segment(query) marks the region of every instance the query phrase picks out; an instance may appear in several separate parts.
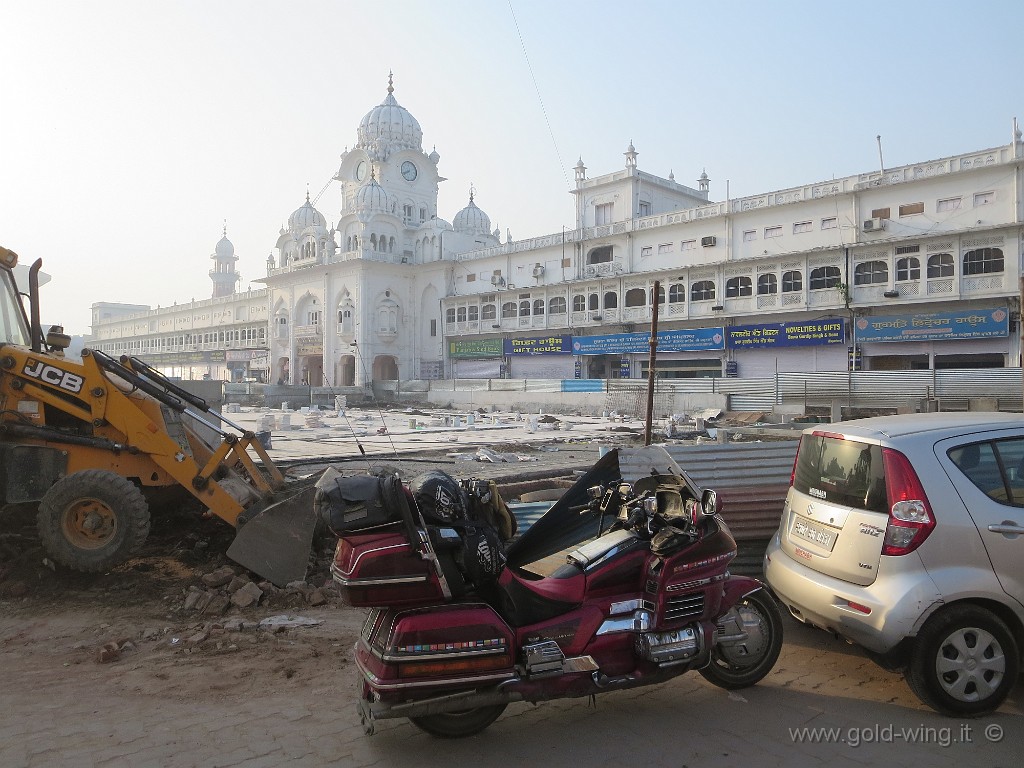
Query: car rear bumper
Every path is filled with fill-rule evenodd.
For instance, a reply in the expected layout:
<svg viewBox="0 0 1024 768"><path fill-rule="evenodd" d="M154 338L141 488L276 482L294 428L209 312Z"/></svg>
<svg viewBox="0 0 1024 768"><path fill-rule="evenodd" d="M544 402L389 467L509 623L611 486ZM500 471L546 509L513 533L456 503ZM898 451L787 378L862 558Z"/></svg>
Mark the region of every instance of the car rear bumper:
<svg viewBox="0 0 1024 768"><path fill-rule="evenodd" d="M774 592L798 620L833 632L874 652L886 653L892 650L906 637L915 634L921 620L942 597L915 553L899 557L881 557L876 578L872 585L860 586L820 573L795 560L781 549L778 533L766 550L764 568L767 581ZM850 606L851 602L870 609L870 614Z"/></svg>

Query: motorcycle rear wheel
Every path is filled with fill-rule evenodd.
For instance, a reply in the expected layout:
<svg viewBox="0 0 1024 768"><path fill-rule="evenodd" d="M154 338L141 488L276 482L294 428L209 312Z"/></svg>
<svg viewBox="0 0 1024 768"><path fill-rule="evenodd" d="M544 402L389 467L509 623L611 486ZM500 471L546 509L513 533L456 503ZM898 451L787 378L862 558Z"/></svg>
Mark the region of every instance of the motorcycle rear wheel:
<svg viewBox="0 0 1024 768"><path fill-rule="evenodd" d="M484 730L500 716L508 705L503 703L494 705L480 707L454 712L414 717L409 718L412 723L430 735L441 738L459 738L471 736Z"/></svg>
<svg viewBox="0 0 1024 768"><path fill-rule="evenodd" d="M745 623L754 622L751 628L757 633L745 644L748 655L741 656L722 646L716 646L713 650L710 664L699 671L704 678L715 685L728 690L740 689L754 685L766 676L774 666L780 653L783 639L783 620L782 615L772 596L763 588L748 595L736 604L735 609L739 610Z"/></svg>

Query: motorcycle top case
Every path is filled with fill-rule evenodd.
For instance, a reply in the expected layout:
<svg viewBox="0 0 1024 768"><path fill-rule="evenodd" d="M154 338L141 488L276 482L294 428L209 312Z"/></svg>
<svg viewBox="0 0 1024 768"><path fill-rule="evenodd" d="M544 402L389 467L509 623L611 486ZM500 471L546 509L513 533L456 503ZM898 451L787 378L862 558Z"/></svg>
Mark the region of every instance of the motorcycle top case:
<svg viewBox="0 0 1024 768"><path fill-rule="evenodd" d="M383 478L372 475L360 475L345 477L336 473L329 477L325 474L318 483L314 505L321 520L337 535L376 528L400 521L400 510L386 503L382 486Z"/></svg>
<svg viewBox="0 0 1024 768"><path fill-rule="evenodd" d="M444 596L440 582L429 561L425 560L414 549L401 526L396 524L389 528L362 534L348 534L339 539L331 569L335 583L339 585L343 599L353 607L397 606L422 605L444 601Z"/></svg>

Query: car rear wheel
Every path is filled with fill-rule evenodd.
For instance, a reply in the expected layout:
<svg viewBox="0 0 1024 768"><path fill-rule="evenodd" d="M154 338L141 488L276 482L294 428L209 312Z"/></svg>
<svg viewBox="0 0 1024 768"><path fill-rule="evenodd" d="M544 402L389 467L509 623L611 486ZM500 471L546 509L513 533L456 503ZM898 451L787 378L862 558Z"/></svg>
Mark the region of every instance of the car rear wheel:
<svg viewBox="0 0 1024 768"><path fill-rule="evenodd" d="M953 716L980 716L995 710L1005 699L1016 682L1019 669L1019 653L1017 643L1005 623L990 611L973 605L955 605L934 615L925 623L912 650L906 677L914 693L926 704L941 713Z"/></svg>

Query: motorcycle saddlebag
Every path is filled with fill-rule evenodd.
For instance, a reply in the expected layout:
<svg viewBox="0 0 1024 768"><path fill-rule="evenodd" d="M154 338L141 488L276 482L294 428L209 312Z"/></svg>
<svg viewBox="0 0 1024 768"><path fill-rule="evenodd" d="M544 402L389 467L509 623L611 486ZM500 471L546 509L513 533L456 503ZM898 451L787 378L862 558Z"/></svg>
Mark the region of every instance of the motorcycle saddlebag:
<svg viewBox="0 0 1024 768"><path fill-rule="evenodd" d="M423 559L413 548L403 530L396 524L393 528L359 534L347 534L339 539L331 569L333 579L339 586L342 597L348 604L357 607L424 605L445 600L440 583L429 561Z"/></svg>
<svg viewBox="0 0 1024 768"><path fill-rule="evenodd" d="M337 535L341 536L349 532L368 530L400 521L400 510L385 503L383 488L384 478L372 475L360 475L345 477L330 468L318 481L314 505L319 518Z"/></svg>
<svg viewBox="0 0 1024 768"><path fill-rule="evenodd" d="M470 688L511 678L514 673L514 633L489 605L478 603L458 603L402 610L381 610L372 612L364 625L356 655L357 664L365 677L386 697L389 690L406 698L419 686Z"/></svg>

